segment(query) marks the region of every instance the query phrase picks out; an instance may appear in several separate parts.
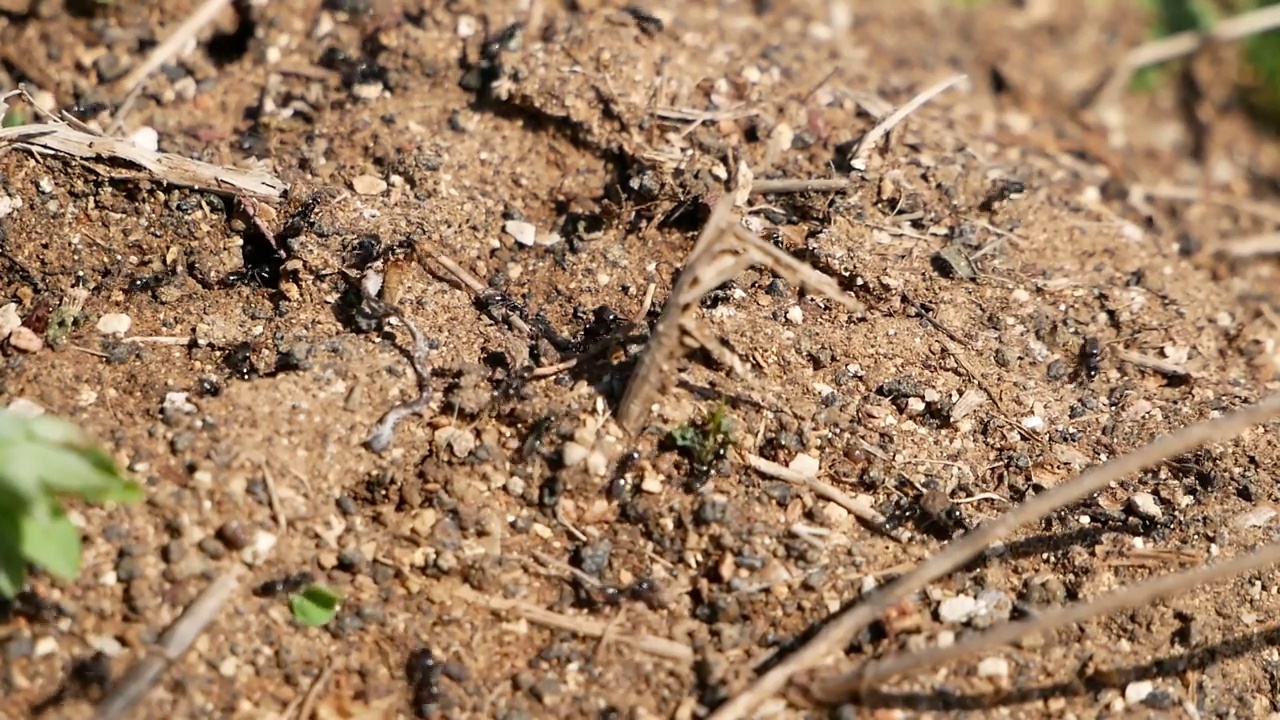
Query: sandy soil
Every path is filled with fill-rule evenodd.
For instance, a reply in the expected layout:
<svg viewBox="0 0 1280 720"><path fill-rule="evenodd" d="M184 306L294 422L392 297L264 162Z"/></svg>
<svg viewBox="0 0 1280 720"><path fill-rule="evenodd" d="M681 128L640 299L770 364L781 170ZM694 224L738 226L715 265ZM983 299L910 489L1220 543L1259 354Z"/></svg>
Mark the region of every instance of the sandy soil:
<svg viewBox="0 0 1280 720"><path fill-rule="evenodd" d="M245 586L147 698L138 718L279 718L319 680L317 718L349 717L372 704L394 717L700 718L842 605L934 553L952 536L1087 468L1180 427L1256 400L1277 384L1277 267L1268 257L1226 258L1218 250L1274 227L1280 146L1248 122L1229 91L1241 72L1219 51L1102 118L1072 109L1145 30L1130 3L862 3L788 2L546 6L541 34L501 32L530 13L515 2L278 1L221 15L193 52L160 69L125 116L124 133L154 128L161 151L274 173L291 185L287 200L262 210L286 257L226 197L102 174L102 168L12 150L0 156L0 288L31 325L72 297L84 297L75 325L37 353L5 348L0 393L78 420L148 487L147 503L125 508L75 507L85 532L85 573L75 584L33 576L30 597L0 609L0 717L79 717L215 577L244 566ZM1279 574L1270 569L904 679L833 717L1069 717L1126 716L1264 717L1280 711ZM1277 435L1260 430L1127 479L1017 535L1001 554L936 583L848 647L850 661L918 649L1254 546L1275 535ZM749 196L750 221L782 248L834 276L868 308L863 318L757 268L705 299L698 323L742 357L751 377L739 379L698 352L683 361L640 437L629 438L608 418L634 364L635 342L548 378L525 376L592 346L638 312L654 283L653 323L708 211L746 167L755 179L852 177L848 191ZM116 81L192 10L190 2L0 3L0 87L25 81L102 126ZM349 276L377 267L427 340L432 393L428 410L403 422L383 454L361 445L383 412L417 394L404 326L355 309ZM910 537L905 544L858 523L842 508L749 468L748 453L788 465L802 452L818 460L824 481L866 497ZM958 71L973 81L919 109L850 173L849 148L887 110ZM341 614L322 629L298 626L279 587L304 572L344 594ZM699 464L665 440L722 409L733 442ZM487 306L424 255L447 256L492 288ZM515 309L537 332L533 340L485 316L497 305ZM108 312L131 317L128 337L101 335L96 324ZM571 618L556 629L510 603ZM515 241L510 220L536 228L533 246ZM645 635L670 641L655 655L630 642ZM828 717L832 711L783 708L778 717ZM1152 358L1187 372L1154 372Z"/></svg>

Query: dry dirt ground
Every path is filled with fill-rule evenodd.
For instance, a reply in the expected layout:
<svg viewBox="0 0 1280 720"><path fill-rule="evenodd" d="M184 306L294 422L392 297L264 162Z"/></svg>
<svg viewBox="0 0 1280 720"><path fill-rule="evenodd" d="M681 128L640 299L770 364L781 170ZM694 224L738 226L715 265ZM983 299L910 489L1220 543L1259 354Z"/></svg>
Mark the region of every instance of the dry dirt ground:
<svg viewBox="0 0 1280 720"><path fill-rule="evenodd" d="M75 507L85 535L84 575L74 584L33 576L29 595L0 609L0 717L79 717L217 575L247 566L245 585L146 699L138 718L279 718L319 680L317 718L379 704L393 717L699 718L844 603L936 552L948 538L1089 467L1177 428L1258 399L1277 383L1276 264L1264 256L1231 261L1218 250L1275 224L1278 145L1248 123L1228 90L1237 73L1227 53L1208 54L1149 94L1127 96L1108 124L1071 108L1145 32L1134 3L993 2L974 12L949 2L656 2L631 13L617 3L545 4L540 34L502 33L530 15L526 2L275 1L227 10L188 53L159 69L124 118L124 133L153 127L161 150L226 165L263 167L291 185L287 200L261 212L285 259L230 200L12 149L0 157L0 290L51 343L35 354L5 348L0 395L77 419L147 486L147 502L122 508ZM1265 717L1280 710L1280 574L1269 569L902 679L837 710L778 709L779 717ZM1258 545L1275 534L1277 436L1260 430L1131 477L1021 533L999 553L935 584L846 648L852 660L925 647ZM851 176L847 192L751 195L743 205L758 232L835 277L869 308L863 318L755 269L706 299L698 322L742 357L751 377L739 380L698 352L681 363L642 435L628 439L609 418L634 361L635 342L550 377L528 378L619 329L655 283L652 324L709 208L747 169L760 180ZM4 2L0 22L0 86L25 81L104 127L115 81L193 9L190 2ZM379 455L361 444L385 409L416 394L404 326L360 311L347 277L384 267L389 289L428 341L432 398ZM806 490L752 471L748 452L784 464L809 453L827 482L871 501L910 541L887 538ZM918 111L853 169L848 149L885 110L958 71L973 79ZM298 626L280 589L307 573L345 596L340 615L321 629ZM720 412L733 440L701 462L669 445L668 431L695 432ZM492 288L481 302L422 253L446 255ZM538 337L524 337L483 312L521 312ZM124 339L97 330L108 312L133 319ZM524 246L503 230L509 220L531 223L540 238ZM75 296L84 300L71 328L45 326ZM572 619L554 629L527 610L494 609L513 602ZM670 641L664 656L628 644L644 634Z"/></svg>

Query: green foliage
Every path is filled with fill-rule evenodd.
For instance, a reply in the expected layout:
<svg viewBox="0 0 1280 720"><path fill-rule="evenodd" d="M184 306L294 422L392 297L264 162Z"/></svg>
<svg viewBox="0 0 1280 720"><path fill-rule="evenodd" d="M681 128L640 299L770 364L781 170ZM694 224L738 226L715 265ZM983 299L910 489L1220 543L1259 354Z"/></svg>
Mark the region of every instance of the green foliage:
<svg viewBox="0 0 1280 720"><path fill-rule="evenodd" d="M342 600L341 596L323 585L313 584L308 586L301 591L290 596L289 601L291 612L296 621L305 626L312 627L324 625L330 621L337 613Z"/></svg>
<svg viewBox="0 0 1280 720"><path fill-rule="evenodd" d="M142 487L124 478L106 453L94 446L86 434L73 424L61 419L47 416L27 417L0 409L0 596L12 596L22 589L28 564L38 565L53 576L67 580L74 579L79 573L81 548L79 532L70 521L60 502L65 498L79 498L93 503L136 502L143 497Z"/></svg>
<svg viewBox="0 0 1280 720"><path fill-rule="evenodd" d="M679 426L669 431L667 438L668 444L686 457L697 470L705 471L716 461L723 457L732 443L731 430L732 421L727 415L725 407L719 406L698 423Z"/></svg>

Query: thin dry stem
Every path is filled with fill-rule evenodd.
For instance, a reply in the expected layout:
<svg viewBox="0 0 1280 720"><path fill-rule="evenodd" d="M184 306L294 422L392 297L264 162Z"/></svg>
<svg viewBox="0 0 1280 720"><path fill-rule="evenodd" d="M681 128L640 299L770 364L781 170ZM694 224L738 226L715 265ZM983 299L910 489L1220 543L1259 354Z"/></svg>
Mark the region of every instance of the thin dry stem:
<svg viewBox="0 0 1280 720"><path fill-rule="evenodd" d="M1194 378L1198 375L1182 365L1128 350L1117 350L1116 355L1120 360L1138 367L1144 368L1165 376L1174 377Z"/></svg>
<svg viewBox="0 0 1280 720"><path fill-rule="evenodd" d="M231 4L231 0L204 0L197 9L163 41L152 50L145 60L116 83L116 88L124 97L135 93L152 73L179 53L188 42L192 39L221 12ZM118 126L119 118L114 124Z"/></svg>
<svg viewBox="0 0 1280 720"><path fill-rule="evenodd" d="M1040 614L1030 620L1007 623L951 646L931 648L922 652L897 656L882 661L869 663L849 673L817 680L809 689L810 696L821 702L832 704L844 701L895 677L920 671L1011 643L1022 638L1046 633L1068 625L1128 608L1144 605L1197 587L1242 574L1280 562L1280 544L1274 544L1232 559L1180 573L1166 575L1115 591L1093 601L1079 603L1054 611Z"/></svg>
<svg viewBox="0 0 1280 720"><path fill-rule="evenodd" d="M793 179L755 180L752 185L752 193L761 195L768 194L783 194L809 192L838 192L849 188L852 184L846 179L839 178L833 179L813 178L815 179Z"/></svg>
<svg viewBox="0 0 1280 720"><path fill-rule="evenodd" d="M746 459L753 469L767 476L811 489L815 494L838 505L879 532L899 542L908 543L913 540L911 533L904 528L892 529L887 525L887 519L873 508L867 500L850 496L837 488L816 478L748 453Z"/></svg>
<svg viewBox="0 0 1280 720"><path fill-rule="evenodd" d="M365 301L374 307L380 307L384 317L397 317L410 334L411 342L409 354L417 385L417 394L414 398L396 405L386 412L370 432L364 442L366 447L376 453L381 453L390 447L396 426L407 417L420 413L427 407L431 399L430 372L427 363L429 348L426 340L414 322L398 307L384 305L378 300L366 296Z"/></svg>
<svg viewBox="0 0 1280 720"><path fill-rule="evenodd" d="M278 528L283 534L287 529L287 519L282 506L277 490L274 477L265 461L262 461L261 466L270 506Z"/></svg>
<svg viewBox="0 0 1280 720"><path fill-rule="evenodd" d="M242 570L238 567L214 581L203 592L161 636L155 648L128 671L98 706L95 720L117 720L132 716L134 710L168 667L182 656L200 634L204 632L238 587Z"/></svg>
<svg viewBox="0 0 1280 720"><path fill-rule="evenodd" d="M145 179L227 195L252 195L278 200L288 187L283 181L266 172L214 165L174 154L147 150L126 139L100 136L80 131L65 124L43 123L0 129L0 148L9 145L26 149L36 153L74 159L110 177L120 179Z"/></svg>
<svg viewBox="0 0 1280 720"><path fill-rule="evenodd" d="M1231 208L1241 212L1259 217L1280 225L1280 209L1270 204L1208 191L1193 187L1166 185L1159 185L1151 188L1137 187L1133 189L1141 196L1158 199L1189 202L1203 202Z"/></svg>
<svg viewBox="0 0 1280 720"><path fill-rule="evenodd" d="M1280 233L1265 233L1231 240L1220 244L1216 250L1224 256L1235 259L1245 259L1265 255L1274 255L1280 252Z"/></svg>
<svg viewBox="0 0 1280 720"><path fill-rule="evenodd" d="M518 601L481 594L467 587L458 587L453 595L467 602L484 606L496 612L513 612L526 619L537 624L594 638L602 638L608 633L612 642L629 646L647 654L683 663L691 663L694 658L693 650L688 646L666 638L644 634L630 635L611 631L608 624L587 618L568 616Z"/></svg>
<svg viewBox="0 0 1280 720"><path fill-rule="evenodd" d="M1125 56L1091 104L1098 105L1111 102L1118 98L1134 73L1143 68L1177 59L1194 53L1207 44L1214 42L1222 43L1235 41L1280 27L1280 6L1268 6L1222 20L1207 31L1189 30L1153 40L1133 49Z"/></svg>
<svg viewBox="0 0 1280 720"><path fill-rule="evenodd" d="M1134 451L1088 470L1072 481L1061 484L1029 500L950 543L939 553L888 585L875 592L863 602L837 615L814 637L756 680L744 691L720 707L710 716L712 720L735 720L746 716L756 707L781 691L796 674L813 669L840 651L864 628L899 601L962 566L1020 526L1036 521L1057 509L1077 501L1113 482L1209 443L1229 440L1280 414L1280 393L1220 418L1195 424L1161 437Z"/></svg>
<svg viewBox="0 0 1280 720"><path fill-rule="evenodd" d="M909 115L941 93L966 79L967 75L959 74L927 88L880 121L858 141L851 154L850 159L855 160L862 158L886 135Z"/></svg>
<svg viewBox="0 0 1280 720"><path fill-rule="evenodd" d="M711 216L703 228L664 306L663 312L641 355L617 411L618 425L633 436L641 430L654 400L672 374L670 366L682 355L684 341L691 340L716 355L718 359L741 373L746 370L722 344L694 328L694 316L701 298L753 265L764 266L805 291L820 293L841 303L858 316L865 312L865 307L842 289L836 281L749 232L733 219L734 196L727 193L713 208Z"/></svg>

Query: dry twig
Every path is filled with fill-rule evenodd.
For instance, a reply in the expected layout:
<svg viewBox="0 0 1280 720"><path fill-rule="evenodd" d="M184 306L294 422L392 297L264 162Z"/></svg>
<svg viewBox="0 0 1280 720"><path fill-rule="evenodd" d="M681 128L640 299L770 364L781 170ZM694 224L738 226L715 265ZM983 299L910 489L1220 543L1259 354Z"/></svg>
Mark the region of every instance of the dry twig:
<svg viewBox="0 0 1280 720"><path fill-rule="evenodd" d="M266 172L214 165L174 154L147 150L126 139L100 136L79 131L65 124L43 123L0 129L0 147L11 145L37 153L74 159L110 177L122 179L145 179L227 195L253 195L271 199L280 199L287 187L283 181ZM134 168L126 171L122 165Z"/></svg>
<svg viewBox="0 0 1280 720"><path fill-rule="evenodd" d="M1220 418L1195 424L1161 437L1138 449L1087 471L1072 481L1061 484L1025 502L947 545L942 551L903 576L876 591L863 602L834 617L819 633L753 682L747 689L717 709L711 716L712 720L740 719L780 691L796 674L813 669L841 650L865 627L900 600L959 568L1020 526L1038 520L1054 510L1077 501L1115 481L1211 442L1221 442L1234 438L1254 426L1280 415L1280 393ZM818 681L809 685L820 693L823 685Z"/></svg>
<svg viewBox="0 0 1280 720"><path fill-rule="evenodd" d="M412 319L397 306L388 305L364 291L364 303L371 312L382 317L396 317L410 334L409 360L417 383L417 395L411 399L396 405L386 412L371 430L364 442L366 447L376 453L381 453L390 446L396 426L407 417L422 412L427 406L431 399L430 371L427 365L428 343Z"/></svg>
<svg viewBox="0 0 1280 720"><path fill-rule="evenodd" d="M841 288L836 281L752 234L733 219L734 196L727 193L714 207L668 297L661 315L633 373L617 411L618 424L633 436L641 430L654 400L672 374L670 366L683 354L684 342L695 338L721 361L741 372L744 366L729 357L733 353L692 326L700 298L753 265L764 266L802 289L822 294L842 304L858 316L865 312L864 306Z"/></svg>
<svg viewBox="0 0 1280 720"><path fill-rule="evenodd" d="M887 519L873 508L866 496L852 497L833 486L807 474L791 469L755 455L749 454L745 457L753 469L767 476L811 489L818 495L838 505L879 532L900 542L907 543L912 541L911 533L904 528L892 529L887 525Z"/></svg>
<svg viewBox="0 0 1280 720"><path fill-rule="evenodd" d="M287 520L277 490L274 478L265 460L261 462L261 467L268 496L270 507L277 524L278 528L282 533L287 530Z"/></svg>
<svg viewBox="0 0 1280 720"><path fill-rule="evenodd" d="M1130 51L1122 60L1090 104L1095 106L1111 102L1118 98L1134 73L1146 67L1163 63L1194 53L1209 43L1223 43L1235 41L1280 27L1280 6L1268 6L1222 20L1206 32L1190 30L1163 37L1146 43Z"/></svg>
<svg viewBox="0 0 1280 720"><path fill-rule="evenodd" d="M893 112L884 118L859 139L850 156L850 160L857 160L864 157L880 140L909 115L941 93L962 81L967 79L967 75L959 74L938 83L924 90Z"/></svg>
<svg viewBox="0 0 1280 720"><path fill-rule="evenodd" d="M218 14L231 4L231 0L204 0L197 9L163 41L153 49L146 59L117 82L116 87L121 94L122 101L108 134L113 135L121 128L126 107L140 90L144 82L152 73L179 53L202 29L216 18Z"/></svg>
<svg viewBox="0 0 1280 720"><path fill-rule="evenodd" d="M98 706L95 720L119 720L133 715L133 711L167 668L181 657L201 633L205 630L238 587L242 569L237 567L210 584L201 594L161 636L156 647L128 671Z"/></svg>
<svg viewBox="0 0 1280 720"><path fill-rule="evenodd" d="M761 195L768 194L782 194L812 192L837 192L850 188L851 184L848 179L838 178L834 179L814 178L812 179L796 179L754 180L751 189L752 193Z"/></svg>
<svg viewBox="0 0 1280 720"><path fill-rule="evenodd" d="M1029 620L1007 623L948 647L934 647L918 653L905 654L867 664L847 674L823 679L810 688L811 697L825 703L834 704L855 696L866 688L876 686L897 676L922 670L1011 643L1021 638L1042 634L1072 624L1127 608L1136 607L1223 579L1236 576L1280 562L1280 544L1272 544L1261 549L1221 562L1180 573L1161 576L1130 587L1123 588L1090 602L1082 602L1050 612L1042 613Z"/></svg>
<svg viewBox="0 0 1280 720"><path fill-rule="evenodd" d="M688 646L670 639L646 634L630 635L611 631L608 624L587 618L568 616L518 601L484 595L462 585L454 590L454 596L468 602L484 606L496 612L512 612L536 624L595 638L603 638L608 631L610 642L626 645L650 655L684 663L691 663L694 658L693 650Z"/></svg>
<svg viewBox="0 0 1280 720"><path fill-rule="evenodd" d="M1120 349L1115 352L1118 359L1135 366L1150 370L1159 374L1170 377L1195 378L1198 374L1181 365L1132 351Z"/></svg>

